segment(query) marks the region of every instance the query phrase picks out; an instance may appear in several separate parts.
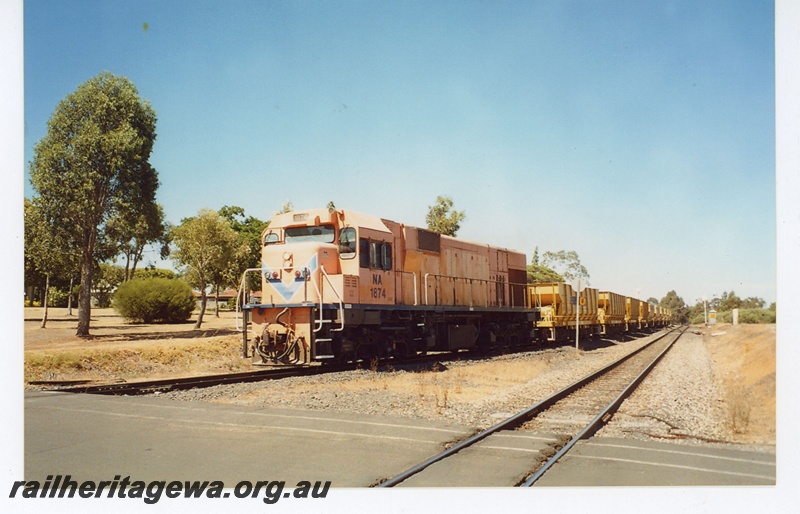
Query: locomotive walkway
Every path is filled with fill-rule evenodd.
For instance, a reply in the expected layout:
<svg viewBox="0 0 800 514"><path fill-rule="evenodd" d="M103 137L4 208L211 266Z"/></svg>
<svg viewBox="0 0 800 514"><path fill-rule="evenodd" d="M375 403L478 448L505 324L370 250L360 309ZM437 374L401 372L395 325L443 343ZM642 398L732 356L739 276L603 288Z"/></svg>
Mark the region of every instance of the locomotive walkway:
<svg viewBox="0 0 800 514"><path fill-rule="evenodd" d="M221 480L232 485L240 480L331 481L333 487L368 487L442 450L445 444L471 435L471 428L430 421L314 411L262 409L223 404L179 402L157 397L119 397L47 392L28 392L25 396L25 479L40 480L46 475L69 474L82 480L108 480L116 475L129 475L137 480ZM775 484L775 455L715 448L607 439L586 440L541 479L540 486L641 485L766 485ZM528 433L488 440L471 454L460 456L463 465L476 461L484 471L480 476L454 468L446 483L425 483L430 486L510 486L528 454L551 439L553 435Z"/></svg>

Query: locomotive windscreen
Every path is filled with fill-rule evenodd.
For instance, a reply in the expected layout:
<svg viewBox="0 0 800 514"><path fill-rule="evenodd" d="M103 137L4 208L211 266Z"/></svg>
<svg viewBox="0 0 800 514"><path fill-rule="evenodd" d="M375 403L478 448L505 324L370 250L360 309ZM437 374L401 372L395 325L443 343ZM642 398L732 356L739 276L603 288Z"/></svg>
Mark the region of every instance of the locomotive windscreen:
<svg viewBox="0 0 800 514"><path fill-rule="evenodd" d="M300 227L291 227L285 229L285 243L310 242L333 243L335 236L335 231L334 226L330 225L308 227L306 226Z"/></svg>

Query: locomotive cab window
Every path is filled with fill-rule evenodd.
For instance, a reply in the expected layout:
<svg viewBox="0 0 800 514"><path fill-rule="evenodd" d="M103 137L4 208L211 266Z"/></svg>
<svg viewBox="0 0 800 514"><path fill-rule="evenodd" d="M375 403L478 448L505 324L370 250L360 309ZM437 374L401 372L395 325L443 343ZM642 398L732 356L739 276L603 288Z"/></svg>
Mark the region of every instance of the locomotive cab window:
<svg viewBox="0 0 800 514"><path fill-rule="evenodd" d="M277 233L271 232L266 235L264 239L264 243L265 247L266 245L273 244L279 242L279 237Z"/></svg>
<svg viewBox="0 0 800 514"><path fill-rule="evenodd" d="M331 225L324 225L322 226L312 226L290 227L285 229L285 243L291 243L310 242L333 243L335 238L335 228Z"/></svg>
<svg viewBox="0 0 800 514"><path fill-rule="evenodd" d="M360 262L360 268L378 269L388 271L392 269L392 252L391 243L378 241L372 241L368 239L362 238L359 240Z"/></svg>
<svg viewBox="0 0 800 514"><path fill-rule="evenodd" d="M355 228L349 227L340 230L339 243L339 254L342 259L351 259L355 257L356 253L356 243L357 241Z"/></svg>

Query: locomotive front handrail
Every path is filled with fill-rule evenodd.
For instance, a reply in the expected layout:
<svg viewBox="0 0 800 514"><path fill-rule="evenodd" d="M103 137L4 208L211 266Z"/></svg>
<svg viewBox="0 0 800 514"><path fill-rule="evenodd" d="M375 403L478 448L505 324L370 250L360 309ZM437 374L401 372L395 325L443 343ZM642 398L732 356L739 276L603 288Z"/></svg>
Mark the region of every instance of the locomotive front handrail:
<svg viewBox="0 0 800 514"><path fill-rule="evenodd" d="M245 328L239 324L239 317L242 310L243 305L240 305L240 297L243 303L247 303L245 298L246 290L246 278L248 273L254 272L258 272L260 276L262 269L260 268L248 268L243 272L239 290L237 295L236 302L236 315L235 319L236 323L236 331L241 331Z"/></svg>
<svg viewBox="0 0 800 514"><path fill-rule="evenodd" d="M341 326L337 329L331 329L331 331L343 331L345 327L345 322L343 301L341 296L332 282L324 267L324 265L320 265L321 272L332 289L334 293L338 299L339 307L339 314ZM320 301L320 312L322 312L322 297L321 293L319 297Z"/></svg>

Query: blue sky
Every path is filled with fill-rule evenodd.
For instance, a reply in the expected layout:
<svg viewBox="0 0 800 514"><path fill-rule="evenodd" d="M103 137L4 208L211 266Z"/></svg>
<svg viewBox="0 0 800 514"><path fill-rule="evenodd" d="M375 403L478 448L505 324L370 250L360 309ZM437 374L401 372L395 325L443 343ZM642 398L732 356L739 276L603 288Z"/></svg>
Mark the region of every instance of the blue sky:
<svg viewBox="0 0 800 514"><path fill-rule="evenodd" d="M726 291L776 301L774 6L768 1L604 2L600 1L502 2L352 2L56 1L32 0L24 2L24 157L27 164L58 101L102 70L129 77L158 114L157 139L151 161L161 177L158 199L173 224L203 208L240 205L248 214L267 219L289 199L296 208L324 207L328 202L419 227L437 195L449 195L467 216L458 236L522 251L575 250L590 273L592 286L634 296L662 298L672 288L688 303ZM33 195L26 173L25 195Z"/></svg>

